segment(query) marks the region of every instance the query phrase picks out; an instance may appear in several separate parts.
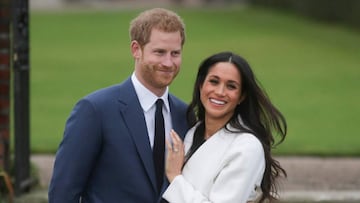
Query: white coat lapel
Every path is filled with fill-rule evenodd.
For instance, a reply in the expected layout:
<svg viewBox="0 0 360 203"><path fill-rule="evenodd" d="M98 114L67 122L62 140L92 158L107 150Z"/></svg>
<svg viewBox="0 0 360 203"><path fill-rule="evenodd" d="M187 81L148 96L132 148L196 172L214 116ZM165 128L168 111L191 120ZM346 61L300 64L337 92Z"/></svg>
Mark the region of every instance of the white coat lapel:
<svg viewBox="0 0 360 203"><path fill-rule="evenodd" d="M200 146L198 149L187 162L183 169L183 175L187 177L185 178L194 185L201 183L201 185L211 186L213 181L216 177L221 169L223 168L225 163L223 158L227 150L231 144L235 137L234 134L232 134L223 129L221 129ZM186 148L189 148L188 144L190 144L188 139L192 140L192 136L190 136L185 140L186 144ZM206 190L211 188L203 188Z"/></svg>

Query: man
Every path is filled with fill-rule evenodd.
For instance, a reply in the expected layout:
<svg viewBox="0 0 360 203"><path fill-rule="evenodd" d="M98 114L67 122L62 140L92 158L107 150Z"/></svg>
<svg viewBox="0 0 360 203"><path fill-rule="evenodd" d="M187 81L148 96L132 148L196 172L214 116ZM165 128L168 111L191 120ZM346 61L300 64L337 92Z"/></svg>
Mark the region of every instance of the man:
<svg viewBox="0 0 360 203"><path fill-rule="evenodd" d="M167 138L171 129L184 136L188 128L185 117L187 105L174 96L168 93L168 87L179 72L182 58L182 50L185 39L185 30L183 20L175 13L166 9L156 8L141 13L130 24L131 52L135 62L134 73L123 83L99 90L81 99L74 108L66 124L63 138L56 155L53 174L49 189L49 203L87 202L106 203L116 202L133 203L156 203L161 201L161 196L168 184L163 171L163 161L153 163L157 158L163 156L164 149L160 150L160 155L153 155L154 148L155 142L155 103L160 98L163 102L162 113L165 125L165 134ZM157 175L158 167L162 168L159 179Z"/></svg>

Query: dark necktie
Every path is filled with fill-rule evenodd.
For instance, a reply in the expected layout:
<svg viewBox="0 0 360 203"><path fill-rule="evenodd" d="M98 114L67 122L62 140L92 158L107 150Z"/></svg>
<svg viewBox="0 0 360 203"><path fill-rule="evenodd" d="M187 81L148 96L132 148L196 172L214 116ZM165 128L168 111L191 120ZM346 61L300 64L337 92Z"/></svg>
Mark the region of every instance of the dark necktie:
<svg viewBox="0 0 360 203"><path fill-rule="evenodd" d="M155 123L155 133L154 138L153 155L155 168L157 184L159 192L161 191L161 187L163 183L164 171L164 163L165 143L165 135L164 120L162 110L163 103L162 99L158 99L156 102Z"/></svg>

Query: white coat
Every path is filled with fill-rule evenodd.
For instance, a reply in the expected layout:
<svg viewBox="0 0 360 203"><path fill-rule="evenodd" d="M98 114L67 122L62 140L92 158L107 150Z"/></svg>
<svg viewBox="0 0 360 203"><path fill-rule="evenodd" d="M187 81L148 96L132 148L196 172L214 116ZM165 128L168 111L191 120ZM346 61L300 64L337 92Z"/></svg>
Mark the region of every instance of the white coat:
<svg viewBox="0 0 360 203"><path fill-rule="evenodd" d="M265 168L265 164L264 151L261 143L253 134L247 133L238 133L230 132L224 128L216 133L201 145L188 161L184 167L181 175L176 176L163 195L164 198L171 203L243 203L256 200L259 196L260 186L263 176ZM192 143L195 127L194 127L187 132L184 142L185 146L185 153L188 151ZM229 124L227 129L233 129Z"/></svg>

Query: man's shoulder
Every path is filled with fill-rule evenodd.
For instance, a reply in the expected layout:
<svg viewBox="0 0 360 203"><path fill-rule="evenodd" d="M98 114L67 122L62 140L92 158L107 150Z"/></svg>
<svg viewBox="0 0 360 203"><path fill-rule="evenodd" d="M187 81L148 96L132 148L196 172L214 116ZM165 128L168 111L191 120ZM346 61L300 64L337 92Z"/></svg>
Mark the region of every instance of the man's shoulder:
<svg viewBox="0 0 360 203"><path fill-rule="evenodd" d="M129 91L129 90L131 83L128 82L128 80L126 80L121 83L115 84L105 87L98 89L92 92L85 96L86 97L93 97L102 96L105 94L113 94L117 95L124 91Z"/></svg>
<svg viewBox="0 0 360 203"><path fill-rule="evenodd" d="M181 99L174 95L170 93L169 94L169 101L173 103L174 105L187 106L187 104Z"/></svg>
<svg viewBox="0 0 360 203"><path fill-rule="evenodd" d="M90 93L83 97L83 99L93 101L98 101L96 102L102 101L113 100L117 100L121 98L122 97L129 97L132 91L131 85L133 84L127 80L126 80L121 83L111 85L94 91Z"/></svg>

